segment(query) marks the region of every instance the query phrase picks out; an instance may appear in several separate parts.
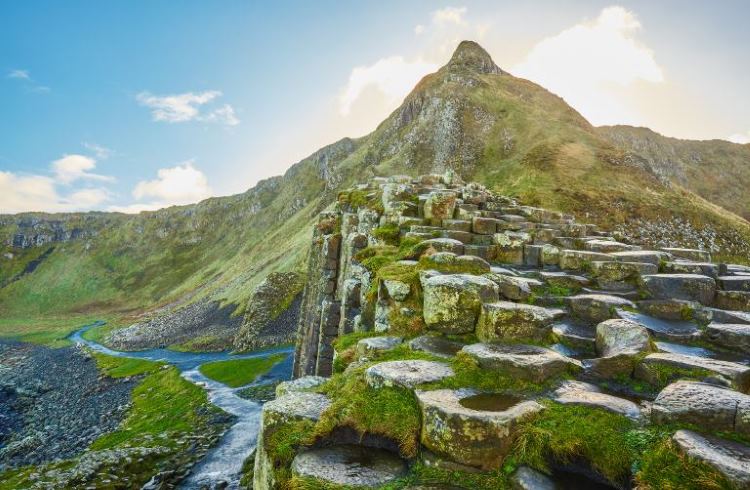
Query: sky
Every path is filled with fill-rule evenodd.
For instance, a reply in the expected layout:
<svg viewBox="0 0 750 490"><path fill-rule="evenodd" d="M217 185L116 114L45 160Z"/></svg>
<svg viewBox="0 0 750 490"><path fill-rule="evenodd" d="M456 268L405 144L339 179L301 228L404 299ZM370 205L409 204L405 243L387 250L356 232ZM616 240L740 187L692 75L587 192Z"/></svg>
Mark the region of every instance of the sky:
<svg viewBox="0 0 750 490"><path fill-rule="evenodd" d="M294 163L342 137L366 135L396 107L421 77L445 64L461 39L477 40L505 71L536 82L562 97L595 125L622 124L646 126L668 136L690 139L724 139L739 143L750 143L750 65L748 61L750 1L543 1L527 2L492 0L441 2L430 1L290 2L124 0L98 1L56 1L0 2L0 213L97 210L135 212L243 192L262 179L281 174Z"/></svg>

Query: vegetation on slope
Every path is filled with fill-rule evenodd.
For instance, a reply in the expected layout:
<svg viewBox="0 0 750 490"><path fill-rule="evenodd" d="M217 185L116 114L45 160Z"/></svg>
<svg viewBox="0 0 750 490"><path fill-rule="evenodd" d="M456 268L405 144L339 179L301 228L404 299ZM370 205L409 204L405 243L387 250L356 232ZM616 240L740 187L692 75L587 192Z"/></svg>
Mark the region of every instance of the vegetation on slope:
<svg viewBox="0 0 750 490"><path fill-rule="evenodd" d="M236 359L232 360L211 362L203 364L199 367L199 371L205 376L233 388L246 385L254 381L259 377L269 371L274 365L283 360L289 355L286 354L274 354L268 357L256 358Z"/></svg>

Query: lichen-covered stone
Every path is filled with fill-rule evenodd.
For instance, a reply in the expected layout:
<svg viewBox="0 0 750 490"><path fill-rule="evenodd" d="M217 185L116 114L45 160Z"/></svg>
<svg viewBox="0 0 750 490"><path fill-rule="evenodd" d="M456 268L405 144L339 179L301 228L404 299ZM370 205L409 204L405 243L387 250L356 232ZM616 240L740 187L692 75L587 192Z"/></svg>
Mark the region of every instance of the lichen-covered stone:
<svg viewBox="0 0 750 490"><path fill-rule="evenodd" d="M397 301L401 301L405 300L408 296L411 290L410 284L401 281L389 279L385 279L383 282L384 286L388 293L389 297Z"/></svg>
<svg viewBox="0 0 750 490"><path fill-rule="evenodd" d="M681 429L675 432L672 439L682 453L715 468L738 489L750 488L750 447L714 436L701 434L688 430Z"/></svg>
<svg viewBox="0 0 750 490"><path fill-rule="evenodd" d="M454 374L452 368L447 364L440 362L420 360L401 360L383 362L370 367L366 370L366 381L372 388L391 387L413 388L420 384L439 381Z"/></svg>
<svg viewBox="0 0 750 490"><path fill-rule="evenodd" d="M494 273L489 272L483 276L491 280L498 285L500 296L507 299L515 301L526 301L531 297L533 292L541 292L543 285L541 281L531 278Z"/></svg>
<svg viewBox="0 0 750 490"><path fill-rule="evenodd" d="M488 470L499 468L510 450L516 428L520 422L527 420L541 411L543 407L534 401L521 401L501 411L482 411L464 407L461 400L478 394L472 390L436 390L415 392L422 412L422 421L421 442L425 447L441 456L462 464Z"/></svg>
<svg viewBox="0 0 750 490"><path fill-rule="evenodd" d="M637 247L611 240L596 239L592 240L589 240L585 243L584 248L590 251L604 253L618 252L635 250Z"/></svg>
<svg viewBox="0 0 750 490"><path fill-rule="evenodd" d="M598 324L596 330L596 346L597 352L600 356L604 357L623 354L637 355L651 350L651 345L649 333L645 326L633 321L622 319L610 319Z"/></svg>
<svg viewBox="0 0 750 490"><path fill-rule="evenodd" d="M448 358L452 358L463 348L465 344L449 340L441 336L431 335L423 335L413 339L409 343L409 347L413 350L426 352L438 357Z"/></svg>
<svg viewBox="0 0 750 490"><path fill-rule="evenodd" d="M280 382L275 388L276 397L278 398L293 392L306 391L310 390L322 384L329 379L321 376L303 376L293 380Z"/></svg>
<svg viewBox="0 0 750 490"><path fill-rule="evenodd" d="M637 262L653 264L653 265L658 266L662 263L670 259L670 254L663 251L639 250L630 251L614 252L609 254L612 259L615 260L627 262Z"/></svg>
<svg viewBox="0 0 750 490"><path fill-rule="evenodd" d="M383 449L352 445L335 445L335 446L311 449L300 452L292 462L292 474L316 482L322 487L327 484L340 485L346 488L378 488L391 482L407 474L407 466L405 462L394 454Z"/></svg>
<svg viewBox="0 0 750 490"><path fill-rule="evenodd" d="M695 274L655 274L651 275L643 275L642 279L645 291L652 297L656 299L673 299L693 301L709 306L713 303L714 295L716 288L716 281L712 278L707 276Z"/></svg>
<svg viewBox="0 0 750 490"><path fill-rule="evenodd" d="M568 298L567 301L572 311L573 315L585 321L597 323L609 319L617 317L617 309L622 308L635 308L635 304L628 300L618 296L599 294L582 294Z"/></svg>
<svg viewBox="0 0 750 490"><path fill-rule="evenodd" d="M750 325L746 324L733 324L719 323L711 322L705 329L703 333L704 337L710 342L729 349L750 353Z"/></svg>
<svg viewBox="0 0 750 490"><path fill-rule="evenodd" d="M561 250L559 257L559 265L561 269L568 270L582 270L589 269L593 261L606 261L610 260L610 256L606 254L602 253L588 251L574 250Z"/></svg>
<svg viewBox="0 0 750 490"><path fill-rule="evenodd" d="M681 273L705 275L713 278L717 278L719 265L708 262L680 261L668 261L663 266L663 272L670 273Z"/></svg>
<svg viewBox="0 0 750 490"><path fill-rule="evenodd" d="M476 330L477 337L484 342L507 341L538 341L547 340L550 335L552 322L564 314L564 310L552 309L526 304L503 301L483 304Z"/></svg>
<svg viewBox="0 0 750 490"><path fill-rule="evenodd" d="M646 356L636 367L634 373L636 377L656 385L664 381L665 376L669 382L673 371L679 376L679 372L692 372L701 375L711 375L724 380L743 393L750 389L750 367L737 363L712 359L672 353L654 353Z"/></svg>
<svg viewBox="0 0 750 490"><path fill-rule="evenodd" d="M462 274L432 276L423 282L423 294L424 298L423 309L424 320L428 328L446 333L454 334L469 333L474 330L481 308L482 303L498 301L498 288L495 283L484 277Z"/></svg>
<svg viewBox="0 0 750 490"><path fill-rule="evenodd" d="M451 191L434 191L429 194L424 204L424 217L434 223L440 224L445 219L453 219L456 202L456 194Z"/></svg>
<svg viewBox="0 0 750 490"><path fill-rule="evenodd" d="M457 240L448 238L434 238L425 240L414 246L411 250L408 258L417 259L426 253L445 252L449 252L458 255L462 255L464 251L464 247L463 243Z"/></svg>
<svg viewBox="0 0 750 490"><path fill-rule="evenodd" d="M570 372L579 371L582 367L580 362L562 355L550 349L531 345L514 344L508 345L479 343L463 347L462 352L475 359L481 368L504 372L510 375L534 382L538 382Z"/></svg>
<svg viewBox="0 0 750 490"><path fill-rule="evenodd" d="M640 407L631 401L614 396L602 393L596 386L586 383L575 381L564 381L562 384L554 393L553 399L559 403L566 404L580 405L601 408L617 414L623 415L635 421L640 421L642 416Z"/></svg>
<svg viewBox="0 0 750 490"><path fill-rule="evenodd" d="M603 287L612 282L629 281L635 282L641 275L654 274L658 273L658 267L652 264L637 262L601 261L593 261L591 264L592 274Z"/></svg>
<svg viewBox="0 0 750 490"><path fill-rule="evenodd" d="M369 337L359 341L356 346L356 351L358 358L367 358L378 353L390 350L401 344L404 340L400 337L384 336L378 337Z"/></svg>
<svg viewBox="0 0 750 490"><path fill-rule="evenodd" d="M662 248L662 251L666 252L676 257L683 259L692 261L709 262L711 261L711 256L709 252L704 250L696 249L683 248L671 247Z"/></svg>
<svg viewBox="0 0 750 490"><path fill-rule="evenodd" d="M725 291L721 290L716 292L715 305L717 308L729 310L750 312L750 291Z"/></svg>

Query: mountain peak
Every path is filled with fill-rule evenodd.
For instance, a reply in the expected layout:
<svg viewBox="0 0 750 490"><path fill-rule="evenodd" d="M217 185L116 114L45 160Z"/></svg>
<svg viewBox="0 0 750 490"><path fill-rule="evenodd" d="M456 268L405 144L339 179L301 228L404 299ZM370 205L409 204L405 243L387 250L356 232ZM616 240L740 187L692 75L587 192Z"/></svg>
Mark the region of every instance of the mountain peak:
<svg viewBox="0 0 750 490"><path fill-rule="evenodd" d="M488 52L476 42L467 40L463 40L458 46L452 56L448 66L468 69L480 73L487 73L500 74L504 73L494 62Z"/></svg>

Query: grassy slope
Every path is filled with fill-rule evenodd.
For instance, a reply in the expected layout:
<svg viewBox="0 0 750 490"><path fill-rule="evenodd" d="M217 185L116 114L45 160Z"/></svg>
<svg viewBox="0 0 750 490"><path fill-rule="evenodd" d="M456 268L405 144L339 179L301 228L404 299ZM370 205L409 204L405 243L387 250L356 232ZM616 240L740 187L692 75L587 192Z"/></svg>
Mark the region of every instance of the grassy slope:
<svg viewBox="0 0 750 490"><path fill-rule="evenodd" d="M450 64L422 80L404 102L373 133L356 141L345 139L319 151L289 169L284 176L267 180L244 194L207 200L197 205L178 207L132 216L101 213L67 215L69 219L100 230L96 237L58 245L34 272L0 289L0 335L23 335L27 339L54 343L88 319L106 317L123 323L140 311L182 301L210 298L237 305L237 314L241 314L253 289L269 272L302 269L314 215L335 199L336 190L375 175L415 174L457 169L465 179L478 180L498 191L520 197L523 201L577 214L579 219L610 226L643 218L682 217L698 228L709 226L721 237L730 257L744 254L750 242L750 223L706 198L740 212L748 206L731 191L722 192L725 181L710 180L711 170L689 170L691 177L665 185L654 172L633 165L631 143L620 149L606 130L594 128L560 98L533 83L507 75L477 74L469 67ZM43 251L38 249L21 252L12 262L0 257L0 285L15 275ZM723 146L710 154L722 176L739 165L735 145ZM16 228L7 218L0 220L0 239L13 235Z"/></svg>
<svg viewBox="0 0 750 490"><path fill-rule="evenodd" d="M246 385L254 381L260 376L268 372L273 366L287 357L287 354L275 354L265 358L257 358L239 359L206 363L200 366L199 371L205 376L233 388Z"/></svg>

